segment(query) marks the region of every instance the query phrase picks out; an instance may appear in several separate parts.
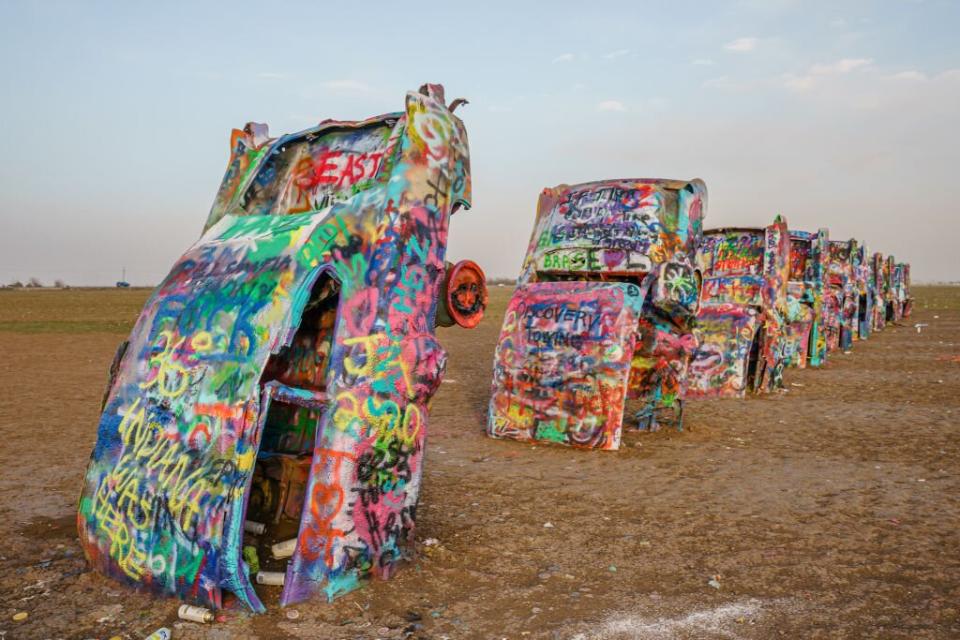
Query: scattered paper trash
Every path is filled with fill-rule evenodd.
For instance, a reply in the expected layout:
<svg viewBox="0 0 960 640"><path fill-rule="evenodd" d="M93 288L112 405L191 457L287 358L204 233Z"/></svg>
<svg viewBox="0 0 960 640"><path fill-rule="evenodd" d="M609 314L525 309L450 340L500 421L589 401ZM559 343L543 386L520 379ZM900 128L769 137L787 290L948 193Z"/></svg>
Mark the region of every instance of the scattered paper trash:
<svg viewBox="0 0 960 640"><path fill-rule="evenodd" d="M550 522L545 522L543 526L543 528L554 528L554 525Z"/></svg>
<svg viewBox="0 0 960 640"><path fill-rule="evenodd" d="M293 538L272 545L271 550L274 558L279 559L287 558L292 556L295 550L297 542L297 538Z"/></svg>
<svg viewBox="0 0 960 640"><path fill-rule="evenodd" d="M719 576L712 576L707 584L711 587L718 590L721 588L721 584L719 580Z"/></svg>
<svg viewBox="0 0 960 640"><path fill-rule="evenodd" d="M172 636L171 629L164 627L158 629L145 638L144 640L169 640Z"/></svg>

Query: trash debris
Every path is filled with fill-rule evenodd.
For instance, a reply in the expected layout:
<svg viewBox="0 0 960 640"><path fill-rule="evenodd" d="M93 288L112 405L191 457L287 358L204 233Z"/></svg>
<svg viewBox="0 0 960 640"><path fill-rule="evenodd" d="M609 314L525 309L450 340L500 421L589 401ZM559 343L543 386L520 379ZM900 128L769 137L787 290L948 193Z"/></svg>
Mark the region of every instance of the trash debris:
<svg viewBox="0 0 960 640"><path fill-rule="evenodd" d="M707 584L711 587L718 590L721 588L721 584L719 580L719 576L712 576Z"/></svg>
<svg viewBox="0 0 960 640"><path fill-rule="evenodd" d="M243 548L243 559L247 564L251 573L256 575L260 570L259 560L256 547L248 545Z"/></svg>
<svg viewBox="0 0 960 640"><path fill-rule="evenodd" d="M612 565L612 563L608 568L609 571L614 573L617 572L617 568L616 565Z"/></svg>
<svg viewBox="0 0 960 640"><path fill-rule="evenodd" d="M262 523L248 520L244 522L244 530L249 533L256 535L262 535L266 529L266 525Z"/></svg>
<svg viewBox="0 0 960 640"><path fill-rule="evenodd" d="M430 537L432 538L428 538L423 541L423 545L428 547L440 545L439 539L435 538Z"/></svg>
<svg viewBox="0 0 960 640"><path fill-rule="evenodd" d="M212 611L206 608L202 607L184 604L179 607L178 612L178 617L183 620L202 623L210 623L214 621L214 615Z"/></svg>
<svg viewBox="0 0 960 640"><path fill-rule="evenodd" d="M929 324L927 323L915 323L914 326L916 329L918 334L920 334L922 330L923 327L929 326Z"/></svg>
<svg viewBox="0 0 960 640"><path fill-rule="evenodd" d="M298 610L294 609L286 610L285 617L289 620L296 620L300 618L300 614Z"/></svg>
<svg viewBox="0 0 960 640"><path fill-rule="evenodd" d="M170 629L165 627L163 627L158 629L145 638L144 640L170 640L172 635Z"/></svg>
<svg viewBox="0 0 960 640"><path fill-rule="evenodd" d="M554 525L550 522L545 522L543 526L543 528L554 528Z"/></svg>
<svg viewBox="0 0 960 640"><path fill-rule="evenodd" d="M13 621L20 622L26 620L30 614L24 611L15 613L12 617Z"/></svg>
<svg viewBox="0 0 960 640"><path fill-rule="evenodd" d="M274 544L271 548L271 551L274 558L279 559L287 558L292 556L296 548L297 538L293 538L288 540Z"/></svg>
<svg viewBox="0 0 960 640"><path fill-rule="evenodd" d="M260 571L256 575L256 580L258 584L280 586L284 585L285 577L285 573L283 572Z"/></svg>
<svg viewBox="0 0 960 640"><path fill-rule="evenodd" d="M806 386L802 383L790 382L791 386L796 387L803 387Z"/></svg>

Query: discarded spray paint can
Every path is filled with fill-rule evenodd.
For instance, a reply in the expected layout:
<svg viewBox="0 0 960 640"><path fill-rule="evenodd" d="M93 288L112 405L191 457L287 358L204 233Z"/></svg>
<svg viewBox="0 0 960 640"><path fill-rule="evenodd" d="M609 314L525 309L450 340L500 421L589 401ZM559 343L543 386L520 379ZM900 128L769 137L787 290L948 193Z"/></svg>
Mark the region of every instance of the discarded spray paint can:
<svg viewBox="0 0 960 640"><path fill-rule="evenodd" d="M256 535L261 535L265 532L266 528L265 524L253 521L246 520L244 523L244 530L249 533Z"/></svg>
<svg viewBox="0 0 960 640"><path fill-rule="evenodd" d="M197 606L188 605L184 604L179 607L178 611L178 615L180 619L196 622L205 623L213 622L214 618L213 612L206 608Z"/></svg>
<svg viewBox="0 0 960 640"><path fill-rule="evenodd" d="M262 571L256 574L256 580L258 584L265 585L271 585L280 586L284 585L285 579L285 572L276 572Z"/></svg>
<svg viewBox="0 0 960 640"><path fill-rule="evenodd" d="M293 538L288 540L272 545L271 550L274 557L278 559L287 558L293 555L297 542L297 538Z"/></svg>
<svg viewBox="0 0 960 640"><path fill-rule="evenodd" d="M165 627L157 629L143 640L169 640L172 638L170 629Z"/></svg>

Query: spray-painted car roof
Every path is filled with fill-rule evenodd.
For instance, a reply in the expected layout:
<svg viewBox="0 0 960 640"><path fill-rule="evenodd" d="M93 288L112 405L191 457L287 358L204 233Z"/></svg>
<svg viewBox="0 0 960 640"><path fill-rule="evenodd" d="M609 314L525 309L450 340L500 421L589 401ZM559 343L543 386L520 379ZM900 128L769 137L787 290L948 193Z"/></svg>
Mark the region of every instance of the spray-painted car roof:
<svg viewBox="0 0 960 640"><path fill-rule="evenodd" d="M697 251L697 262L702 271L704 277L723 277L759 275L763 268L765 233L765 228L753 227L725 227L705 230L702 241Z"/></svg>
<svg viewBox="0 0 960 640"><path fill-rule="evenodd" d="M525 261L522 279L531 277L533 273L581 273L644 274L678 250L692 254L695 240L700 235L702 211L707 190L701 180L616 179L547 188L540 195L532 240Z"/></svg>
<svg viewBox="0 0 960 640"><path fill-rule="evenodd" d="M796 283L805 282L812 283L823 279L827 258L826 252L821 257L820 270L815 263L810 263L810 257L814 254L815 245L822 236L824 244L829 243L828 230L824 228L814 232L790 229L789 234L791 248L790 252L789 281Z"/></svg>
<svg viewBox="0 0 960 640"><path fill-rule="evenodd" d="M384 187L397 162L398 142L403 137L408 120L403 112L394 112L358 121L328 120L304 131L269 139L265 125L251 123L244 131L234 130L231 159L205 226L209 228L224 215L285 215L320 210L337 202L347 201L376 186ZM459 173L454 185L431 185L437 195L450 186L457 195L453 204L470 208L471 196L469 158L463 153L464 170ZM434 139L431 131L411 131L409 135L429 143L428 154L448 154L442 148L446 141Z"/></svg>
<svg viewBox="0 0 960 640"><path fill-rule="evenodd" d="M856 246L856 240L828 240L828 247L829 255L831 261L850 261Z"/></svg>

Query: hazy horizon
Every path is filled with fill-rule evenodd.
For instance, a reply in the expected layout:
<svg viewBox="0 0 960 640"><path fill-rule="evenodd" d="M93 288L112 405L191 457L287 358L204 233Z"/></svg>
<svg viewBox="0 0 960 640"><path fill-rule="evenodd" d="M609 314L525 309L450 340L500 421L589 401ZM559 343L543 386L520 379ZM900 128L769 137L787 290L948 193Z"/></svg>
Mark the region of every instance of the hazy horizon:
<svg viewBox="0 0 960 640"><path fill-rule="evenodd" d="M230 130L249 121L267 122L273 137L308 127L325 118L357 119L402 108L404 93L427 81L445 84L448 98L466 97L471 103L458 110L470 137L474 207L453 216L447 259L474 258L491 277L516 277L529 238L537 196L544 186L618 177L702 178L710 191L705 227L766 225L780 212L797 229L830 228L832 238L865 240L870 248L911 263L914 281L959 281L960 187L954 174L960 165L960 39L960 1L818 2L744 0L706 7L694 2L553 3L547 12L518 3L452 4L411 9L371 2L362 11L300 3L272 5L268 16L258 4L0 3L1 67L9 90L0 110L8 144L0 163L0 284L36 277L48 284L59 278L71 285L110 285L125 272L132 285L155 285L200 233L227 162Z"/></svg>

